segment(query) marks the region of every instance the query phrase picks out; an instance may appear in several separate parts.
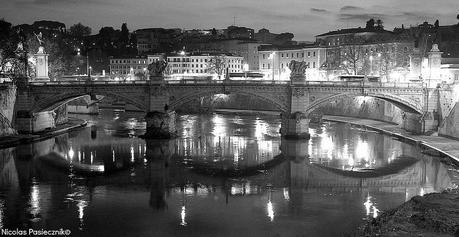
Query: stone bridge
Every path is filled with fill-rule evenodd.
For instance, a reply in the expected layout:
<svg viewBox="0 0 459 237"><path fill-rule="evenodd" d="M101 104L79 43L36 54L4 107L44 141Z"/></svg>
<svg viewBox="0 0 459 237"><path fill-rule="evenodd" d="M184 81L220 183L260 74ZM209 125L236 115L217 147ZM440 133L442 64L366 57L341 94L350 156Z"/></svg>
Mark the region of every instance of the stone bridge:
<svg viewBox="0 0 459 237"><path fill-rule="evenodd" d="M283 113L283 122L282 129L283 135L298 135L307 132L309 120L308 115L321 105L346 97L365 96L378 98L392 103L407 113L416 115L416 119L426 121L427 126L432 126L433 120L432 112L437 110L438 101L433 89L428 89L419 83L342 82L334 81L315 81L293 82L287 81L223 80L219 81L197 80L184 80L178 81L83 81L30 82L18 88L16 107L16 127L19 131L28 132L38 131L50 125L33 124L43 119L39 117L51 116L49 112L74 99L87 95L104 95L122 100L147 112L157 111L164 112L165 106L171 111L191 100L207 95L220 94L238 94L252 96L274 105Z"/></svg>

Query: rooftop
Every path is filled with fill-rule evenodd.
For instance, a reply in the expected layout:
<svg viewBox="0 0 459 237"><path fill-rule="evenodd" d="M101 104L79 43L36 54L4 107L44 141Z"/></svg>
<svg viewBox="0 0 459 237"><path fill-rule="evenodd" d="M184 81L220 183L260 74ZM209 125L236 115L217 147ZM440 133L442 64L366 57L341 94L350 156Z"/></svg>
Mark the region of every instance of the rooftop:
<svg viewBox="0 0 459 237"><path fill-rule="evenodd" d="M373 28L375 29L370 29L358 27L359 28L353 28L341 29L333 31L330 31L326 33L315 36L318 37L329 36L334 35L349 34L368 33L390 33L392 34L393 32L381 29Z"/></svg>

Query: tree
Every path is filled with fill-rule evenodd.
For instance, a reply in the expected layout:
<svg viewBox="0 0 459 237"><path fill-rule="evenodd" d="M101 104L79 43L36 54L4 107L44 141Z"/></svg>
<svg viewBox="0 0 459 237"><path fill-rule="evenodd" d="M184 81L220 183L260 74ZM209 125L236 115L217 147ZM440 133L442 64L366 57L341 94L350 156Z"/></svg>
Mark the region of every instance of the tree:
<svg viewBox="0 0 459 237"><path fill-rule="evenodd" d="M128 46L129 42L129 31L126 23L123 23L121 27L121 31L120 35L118 39L118 48L123 49L124 49Z"/></svg>
<svg viewBox="0 0 459 237"><path fill-rule="evenodd" d="M364 28L369 29L374 29L375 25L375 20L373 19L368 20L366 23L366 27Z"/></svg>
<svg viewBox="0 0 459 237"><path fill-rule="evenodd" d="M335 66L335 69L338 65L339 69L343 70L345 74L352 75L357 75L363 72L363 69L365 65L365 61L366 53L363 46L365 42L365 39L355 36L351 36L346 40L346 45L342 45L336 53L335 60L337 60L331 64Z"/></svg>
<svg viewBox="0 0 459 237"><path fill-rule="evenodd" d="M348 74L352 75L356 75L359 74L363 67L364 61L363 59L365 55L363 51L363 49L362 45L358 44L350 44L342 47L341 52L340 50L341 63L340 67Z"/></svg>
<svg viewBox="0 0 459 237"><path fill-rule="evenodd" d="M69 29L69 34L74 37L80 39L84 38L85 36L89 36L91 33L91 28L80 23L76 23L78 24L72 25Z"/></svg>
<svg viewBox="0 0 459 237"><path fill-rule="evenodd" d="M0 70L1 70L6 62L5 60L12 54L11 41L11 35L12 31L11 28L12 24L11 23L4 20L5 19L0 19Z"/></svg>
<svg viewBox="0 0 459 237"><path fill-rule="evenodd" d="M52 79L57 79L66 74L74 74L77 66L77 59L74 55L74 50L72 45L68 43L69 40L67 36L63 35L59 35L59 36L51 38L45 37L43 39L43 44L40 46L43 46L47 54L49 54L48 60L49 72L49 77ZM35 36L33 34L27 36L26 44L28 47L27 49L29 58L33 56L37 52L40 45Z"/></svg>
<svg viewBox="0 0 459 237"><path fill-rule="evenodd" d="M207 65L208 71L211 73L216 73L219 79L221 79L221 74L222 76L225 72L228 65L227 59L226 56L222 55L216 55L211 57Z"/></svg>
<svg viewBox="0 0 459 237"><path fill-rule="evenodd" d="M439 28L439 20L437 19L434 24L435 29L436 28Z"/></svg>
<svg viewBox="0 0 459 237"><path fill-rule="evenodd" d="M376 22L376 28L379 30L383 30L384 29L383 22L381 19L378 19Z"/></svg>

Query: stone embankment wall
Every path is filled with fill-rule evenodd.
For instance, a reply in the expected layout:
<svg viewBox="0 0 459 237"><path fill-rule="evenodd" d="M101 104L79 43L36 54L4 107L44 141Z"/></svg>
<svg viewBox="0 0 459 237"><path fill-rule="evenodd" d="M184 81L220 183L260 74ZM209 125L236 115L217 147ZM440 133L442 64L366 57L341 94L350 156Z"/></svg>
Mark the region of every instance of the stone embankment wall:
<svg viewBox="0 0 459 237"><path fill-rule="evenodd" d="M453 107L451 111L445 119L441 122L439 127L438 134L441 136L451 137L452 138L459 139L459 106L457 102Z"/></svg>
<svg viewBox="0 0 459 237"><path fill-rule="evenodd" d="M94 102L97 102L93 100L92 101L90 96L89 95L72 101L68 103L67 108L67 113L86 114L98 114L99 112L99 104Z"/></svg>
<svg viewBox="0 0 459 237"><path fill-rule="evenodd" d="M272 111L276 111L279 109L273 104L251 96L236 94L231 94L227 95L219 94L220 95L207 96L195 99L187 103L182 105L178 108L175 109L182 113L196 113L212 111L215 109L224 109L247 110L257 110Z"/></svg>
<svg viewBox="0 0 459 237"><path fill-rule="evenodd" d="M14 107L16 99L16 93L17 89L15 85L11 84L3 83L0 86L0 137L15 134L16 132L12 127L13 116L14 112Z"/></svg>

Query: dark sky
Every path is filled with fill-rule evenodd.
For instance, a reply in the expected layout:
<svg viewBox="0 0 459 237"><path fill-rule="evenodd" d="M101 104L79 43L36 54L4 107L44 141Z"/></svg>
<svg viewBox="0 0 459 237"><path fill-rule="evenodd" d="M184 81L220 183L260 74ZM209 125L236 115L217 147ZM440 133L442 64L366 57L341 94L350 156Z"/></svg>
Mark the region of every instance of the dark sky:
<svg viewBox="0 0 459 237"><path fill-rule="evenodd" d="M276 33L285 32L291 32L295 34L295 40L313 40L314 35L341 28L359 26L364 26L366 21L371 17L383 19L386 29L392 30L394 26L418 24L426 20L432 23L437 19L441 20L439 25L457 24L456 16L459 12L459 0L313 0L145 0L0 0L0 16L15 24L26 23L31 23L36 20L46 19L64 22L68 26L80 22L93 28L93 33L97 33L101 26L113 26L119 29L123 22L127 22L130 30L146 27L166 27L187 29L206 28L225 28L232 23L236 16L236 25L246 26L256 29L267 28Z"/></svg>

